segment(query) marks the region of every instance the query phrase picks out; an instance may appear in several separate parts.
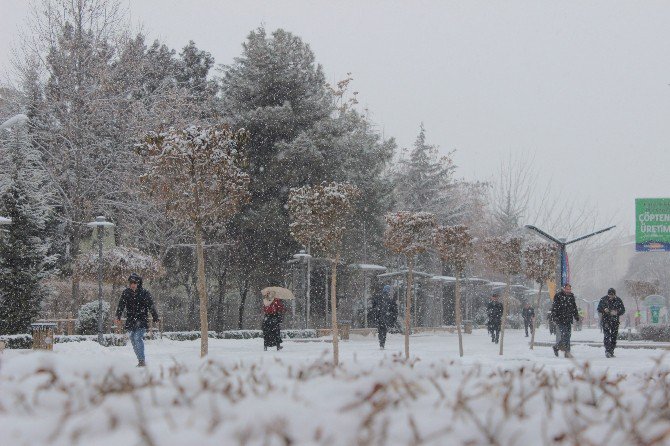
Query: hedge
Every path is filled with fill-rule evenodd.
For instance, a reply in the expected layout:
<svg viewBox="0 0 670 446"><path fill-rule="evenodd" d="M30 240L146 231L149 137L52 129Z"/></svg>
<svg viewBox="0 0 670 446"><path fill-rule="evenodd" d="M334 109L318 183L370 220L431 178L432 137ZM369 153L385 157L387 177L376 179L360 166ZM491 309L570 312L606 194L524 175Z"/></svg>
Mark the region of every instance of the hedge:
<svg viewBox="0 0 670 446"><path fill-rule="evenodd" d="M231 330L220 333L212 331L208 331L208 337L215 339L249 339L262 338L262 330ZM32 336L29 334L21 334L17 335L0 335L0 341L5 341L7 349L28 349L32 348ZM163 332L162 337L166 339L177 341L190 341L200 339L200 331L182 331L180 332ZM92 341L97 343L97 335L55 335L55 343L62 343ZM282 338L317 338L316 330L289 330L281 330ZM123 346L127 344L127 337L124 335L110 334L103 334L103 346ZM148 333L145 338L150 335Z"/></svg>

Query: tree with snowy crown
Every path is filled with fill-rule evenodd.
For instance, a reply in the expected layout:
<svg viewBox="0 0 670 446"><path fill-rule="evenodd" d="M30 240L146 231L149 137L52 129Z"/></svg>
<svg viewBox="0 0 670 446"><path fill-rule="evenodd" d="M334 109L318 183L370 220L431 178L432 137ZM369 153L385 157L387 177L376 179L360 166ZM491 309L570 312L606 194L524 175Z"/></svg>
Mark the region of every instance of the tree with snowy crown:
<svg viewBox="0 0 670 446"><path fill-rule="evenodd" d="M208 354L208 301L206 291L206 281L203 232L205 226L216 221L220 224L228 221L248 199L249 176L243 169L246 164L246 158L242 150L250 135L243 129L235 131L223 125L206 127L190 126L181 130L171 128L156 132L150 132L136 148L147 164L147 171L142 177L151 195L164 206L166 214L187 224L192 228L196 243L197 277L197 288L200 301L201 357Z"/></svg>
<svg viewBox="0 0 670 446"><path fill-rule="evenodd" d="M462 358L463 354L462 336L461 325L461 311L460 280L467 264L473 254L473 238L470 234L467 227L463 225L457 225L455 226L440 226L435 230L434 237L434 241L438 254L444 263L451 264L455 272L455 310L456 324L459 341L459 353Z"/></svg>
<svg viewBox="0 0 670 446"><path fill-rule="evenodd" d="M0 138L0 151L4 152L3 173L0 177L0 214L12 219L12 225L7 227L6 232L0 233L0 334L11 334L28 333L31 323L38 317L46 292L42 281L52 273L55 259L50 253L51 242L48 233L47 225L53 216L53 210L49 202L50 194L47 190L45 176L40 163L39 154L28 141L25 129L14 127L9 138L4 130Z"/></svg>
<svg viewBox="0 0 670 446"><path fill-rule="evenodd" d="M433 231L436 225L435 215L428 212L398 212L386 214L387 228L384 235L384 244L388 249L397 254L405 255L408 270L406 287L407 286L405 309L405 357L409 359L409 342L413 279L414 260L417 255L426 251L433 242Z"/></svg>
<svg viewBox="0 0 670 446"><path fill-rule="evenodd" d="M354 185L332 182L314 186L304 186L300 188L291 188L288 205L292 220L289 227L294 238L305 246L310 246L315 252L319 252L330 259L332 263L331 272L331 315L334 365L339 365L339 347L337 315L337 296L336 292L337 274L337 268L340 258L341 244L352 211L354 207L354 200L360 196L360 192Z"/></svg>
<svg viewBox="0 0 670 446"><path fill-rule="evenodd" d="M555 245L544 243L537 243L526 246L523 251L524 271L526 276L536 282L539 286L537 298L534 306L536 315L540 314L540 307L542 288L544 284L555 276L556 272L558 251ZM535 321L533 320L530 345L530 350L534 349L535 329Z"/></svg>
<svg viewBox="0 0 670 446"><path fill-rule="evenodd" d="M499 355L503 355L504 335L507 315L509 310L509 303L512 277L522 271L522 239L519 237L488 237L483 242L484 253L489 266L497 272L505 276L507 285L505 295L503 301L503 310L500 335L500 340Z"/></svg>

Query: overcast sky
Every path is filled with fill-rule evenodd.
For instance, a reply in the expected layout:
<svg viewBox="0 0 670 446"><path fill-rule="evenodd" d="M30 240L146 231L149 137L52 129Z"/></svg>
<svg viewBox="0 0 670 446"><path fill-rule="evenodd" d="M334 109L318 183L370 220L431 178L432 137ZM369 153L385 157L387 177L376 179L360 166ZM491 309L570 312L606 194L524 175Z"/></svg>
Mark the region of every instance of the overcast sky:
<svg viewBox="0 0 670 446"><path fill-rule="evenodd" d="M670 1L509 2L487 1L314 1L130 0L129 9L133 23L142 25L151 38L157 38L178 49L193 39L199 47L211 52L219 64L229 64L241 51L241 45L249 31L263 24L270 31L280 27L297 34L310 44L330 83L342 79L351 71L360 100L386 137L394 136L402 148L412 144L421 122L425 124L429 141L445 151L455 149L459 176L468 179L491 180L499 168L501 160L511 154L521 158L533 154L540 177L551 181L556 193L591 207L604 225L616 224L633 232L635 197L670 197ZM29 9L24 1L0 0L0 69L7 72L10 46L19 44L17 34L27 18Z"/></svg>

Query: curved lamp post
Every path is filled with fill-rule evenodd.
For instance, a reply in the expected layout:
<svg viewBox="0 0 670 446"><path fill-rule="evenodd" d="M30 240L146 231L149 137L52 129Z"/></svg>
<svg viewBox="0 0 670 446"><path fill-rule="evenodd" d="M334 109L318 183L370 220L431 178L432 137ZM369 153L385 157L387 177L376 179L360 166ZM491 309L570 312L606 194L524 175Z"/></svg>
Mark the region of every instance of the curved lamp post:
<svg viewBox="0 0 670 446"><path fill-rule="evenodd" d="M94 221L85 224L90 227L98 227L98 232L99 263L98 270L98 283L99 287L98 306L98 341L100 345L103 345L103 326L102 295L103 265L102 253L103 239L103 232L105 227L112 227L116 225L106 220L105 216L97 216Z"/></svg>
<svg viewBox="0 0 670 446"><path fill-rule="evenodd" d="M309 328L309 322L311 310L310 305L310 299L311 277L311 264L310 260L312 257L311 255L305 252L305 250L300 250L300 252L293 255L293 258L301 262L301 263L306 262L307 264L307 271L306 288L305 297L306 301L305 312L305 321L304 328L307 329Z"/></svg>
<svg viewBox="0 0 670 446"><path fill-rule="evenodd" d="M557 282L561 287L569 282L567 263L567 253L566 249L567 245L574 243L615 228L617 226L612 226L587 234L568 241L564 238L558 238L551 235L532 225L525 225L524 227L537 233L547 240L555 243L558 247L560 258L559 267L560 265L560 274L559 279Z"/></svg>

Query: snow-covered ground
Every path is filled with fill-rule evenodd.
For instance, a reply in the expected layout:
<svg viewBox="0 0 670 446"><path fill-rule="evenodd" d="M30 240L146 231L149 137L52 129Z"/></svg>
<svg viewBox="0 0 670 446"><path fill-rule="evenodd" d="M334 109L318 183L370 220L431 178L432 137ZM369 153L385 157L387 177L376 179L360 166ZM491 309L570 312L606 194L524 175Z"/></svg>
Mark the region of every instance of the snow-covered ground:
<svg viewBox="0 0 670 446"><path fill-rule="evenodd" d="M579 345L573 347L574 361L555 357L550 347L538 347L531 352L521 330L506 331L504 356L498 356L498 346L491 343L485 330L464 336L465 357L460 359L456 334L418 334L411 337L411 360L403 360L403 336L390 334L385 351L380 351L375 337L359 337L340 343L341 367L333 369L329 342L286 340L282 351L262 351L262 340L210 340L208 358L199 359L199 341L147 341L147 369L137 369L131 346L102 348L93 342L57 344L53 353L6 349L0 358L0 444L190 445L287 444L367 445L388 444L499 444L503 445L592 444L670 444L670 414L670 358L660 349L617 349L617 358L605 359L603 349ZM601 340L598 329L574 333L574 339ZM551 341L549 333L542 328L538 333L538 341Z"/></svg>

